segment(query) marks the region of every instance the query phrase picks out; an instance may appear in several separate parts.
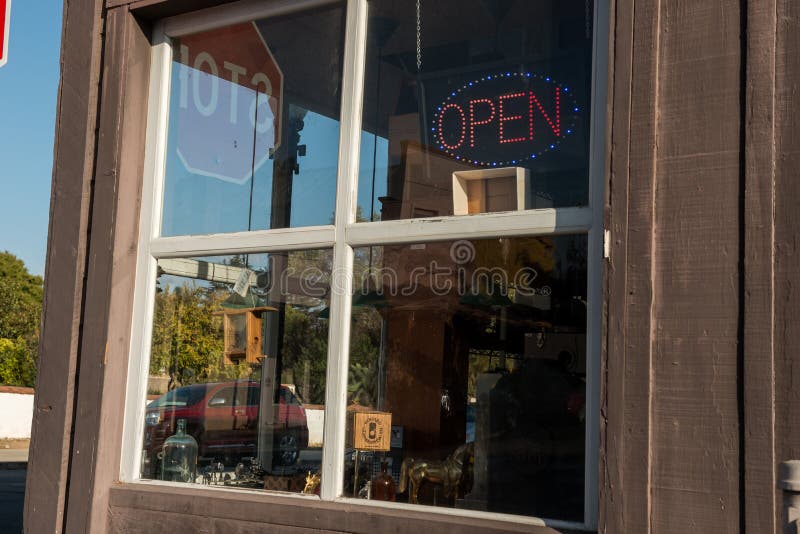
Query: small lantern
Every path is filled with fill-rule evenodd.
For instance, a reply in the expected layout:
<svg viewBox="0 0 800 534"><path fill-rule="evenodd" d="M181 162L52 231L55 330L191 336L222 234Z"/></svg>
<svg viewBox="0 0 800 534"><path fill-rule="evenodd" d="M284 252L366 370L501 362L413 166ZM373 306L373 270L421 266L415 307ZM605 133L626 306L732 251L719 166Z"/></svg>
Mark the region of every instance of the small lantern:
<svg viewBox="0 0 800 534"><path fill-rule="evenodd" d="M265 313L277 311L274 307L261 306L261 307L225 309L214 314L223 316L224 348L223 356L225 365L238 364L243 361L250 364L257 364L264 357L263 322Z"/></svg>

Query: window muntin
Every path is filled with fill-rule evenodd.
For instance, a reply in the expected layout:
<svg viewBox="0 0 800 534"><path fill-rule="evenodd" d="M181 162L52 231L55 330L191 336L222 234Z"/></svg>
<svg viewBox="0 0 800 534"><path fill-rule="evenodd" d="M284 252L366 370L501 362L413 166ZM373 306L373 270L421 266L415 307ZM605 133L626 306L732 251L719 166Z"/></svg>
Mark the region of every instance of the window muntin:
<svg viewBox="0 0 800 534"><path fill-rule="evenodd" d="M167 236L207 234L331 224L334 214L338 151L344 23L344 11L340 4L308 12L242 23L175 38L172 42L173 56L161 235ZM296 46L301 34L306 46Z"/></svg>
<svg viewBox="0 0 800 534"><path fill-rule="evenodd" d="M363 220L387 220L587 205L589 200L589 133L592 72L592 1L497 2L450 0L420 3L371 0L369 4L370 25L367 42L359 194L359 207ZM469 188L469 203L453 201L461 194L460 187ZM453 173L469 180L460 186Z"/></svg>
<svg viewBox="0 0 800 534"><path fill-rule="evenodd" d="M137 288L143 288L156 279L156 259L191 255L207 257L217 254L240 254L333 245L334 251L329 321L330 327L328 374L326 383L325 434L333 439L325 445L326 457L321 495L324 500L340 499L346 492L343 469L354 455L343 447L346 407L338 401L347 397L347 364L350 355L349 338L353 282L351 262L354 248L380 245L421 243L433 240L473 239L494 236L543 236L568 233L588 234L587 286L586 413L586 460L583 521L558 521L545 523L578 529L595 527L597 514L596 459L597 437L597 375L599 356L599 265L602 248L602 190L599 186L603 171L603 142L592 141L588 206L478 214L473 217L428 220L424 225L400 220L375 224L351 224L365 217L355 202L359 175L364 175L365 163L375 161L362 147L372 136L361 128L360 73L366 46L367 0L350 0L347 4L347 32L344 49L341 125L335 227L242 233L224 236L159 237L164 167L163 149L166 136L166 104L169 90L171 51L161 43L198 31L242 22L242 9L216 10L211 18L202 12L169 19L155 32L156 52L151 83L151 101L159 104L150 108L146 165L152 180L145 180ZM129 374L129 390L140 394L129 398L121 479L128 481L139 479L139 454L142 432L145 419L141 401L147 386L138 378L146 374L153 296L152 290L139 290L136 295L132 349L134 353L130 365L142 372ZM291 4L252 6L254 18L274 18L304 10L304 1ZM603 44L593 50L596 71L601 74L593 80L593 99L605 99L603 75L607 61ZM600 30L594 42L605 43L608 21L607 5L600 2L593 27ZM457 512L541 525L538 519L463 510ZM602 116L592 105L592 138L604 135ZM593 4L584 5L590 13ZM475 417L468 413L467 422ZM317 0L307 4L318 6Z"/></svg>

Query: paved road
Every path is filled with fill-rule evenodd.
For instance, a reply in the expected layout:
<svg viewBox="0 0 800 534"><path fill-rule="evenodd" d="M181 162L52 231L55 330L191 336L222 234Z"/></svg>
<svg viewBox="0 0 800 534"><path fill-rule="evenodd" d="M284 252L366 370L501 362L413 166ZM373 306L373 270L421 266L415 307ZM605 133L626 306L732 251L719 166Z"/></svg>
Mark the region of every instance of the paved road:
<svg viewBox="0 0 800 534"><path fill-rule="evenodd" d="M5 534L17 534L22 532L22 521L24 498L26 469L16 469L8 470L0 469L0 533Z"/></svg>

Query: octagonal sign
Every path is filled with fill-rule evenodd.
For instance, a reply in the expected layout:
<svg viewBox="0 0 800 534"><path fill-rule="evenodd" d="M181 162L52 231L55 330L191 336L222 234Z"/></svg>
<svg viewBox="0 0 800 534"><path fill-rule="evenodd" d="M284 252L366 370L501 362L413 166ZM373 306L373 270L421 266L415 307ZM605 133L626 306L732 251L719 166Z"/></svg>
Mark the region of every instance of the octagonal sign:
<svg viewBox="0 0 800 534"><path fill-rule="evenodd" d="M179 60L177 86L173 85L173 91L177 91L177 108L171 110L171 128L174 134L176 155L189 172L238 184L246 182L270 157L271 152L279 146L281 131L281 100L283 89L283 75L261 33L255 23L245 23L179 38L177 55Z"/></svg>

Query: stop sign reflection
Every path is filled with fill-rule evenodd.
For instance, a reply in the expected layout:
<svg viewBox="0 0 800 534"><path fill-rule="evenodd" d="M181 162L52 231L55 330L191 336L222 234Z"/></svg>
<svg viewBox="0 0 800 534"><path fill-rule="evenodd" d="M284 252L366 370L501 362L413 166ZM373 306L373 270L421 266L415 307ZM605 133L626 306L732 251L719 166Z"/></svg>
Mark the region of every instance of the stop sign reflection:
<svg viewBox="0 0 800 534"><path fill-rule="evenodd" d="M176 155L190 173L239 184L246 182L254 172L269 160L271 150L280 144L281 112L281 97L283 89L283 75L265 41L254 23L247 23L180 38L178 50L178 77L172 91L177 91L177 109L173 109L171 123L175 136Z"/></svg>

